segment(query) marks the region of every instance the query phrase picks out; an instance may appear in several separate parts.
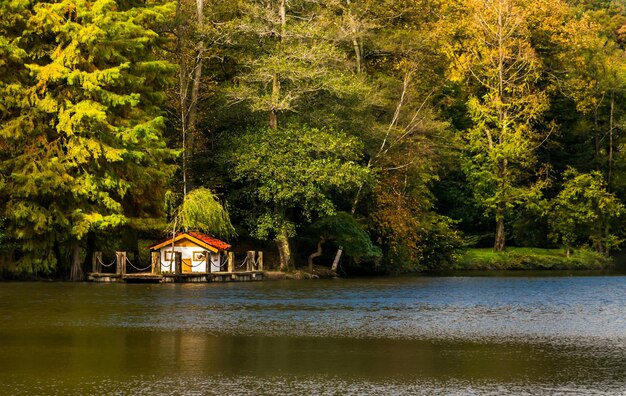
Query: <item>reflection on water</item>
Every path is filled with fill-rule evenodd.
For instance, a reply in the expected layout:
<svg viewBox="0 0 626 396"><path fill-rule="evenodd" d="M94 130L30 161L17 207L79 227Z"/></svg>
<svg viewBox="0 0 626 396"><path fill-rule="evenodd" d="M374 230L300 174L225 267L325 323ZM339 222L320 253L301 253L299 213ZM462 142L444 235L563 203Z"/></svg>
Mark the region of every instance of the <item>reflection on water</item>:
<svg viewBox="0 0 626 396"><path fill-rule="evenodd" d="M4 389L13 395L22 395L56 393L60 394L119 395L127 394L168 396L174 394L201 395L384 395L450 395L455 396L481 394L492 395L536 395L540 394L563 395L604 395L609 394L624 395L624 387L619 385L599 387L585 384L541 385L534 383L492 383L480 381L471 382L454 380L440 381L422 379L409 382L392 380L380 381L346 379L338 376L330 377L321 377L313 375L305 377L282 376L264 377L240 375L236 376L227 376L218 375L206 377L174 377L146 376L122 380L94 378L79 384L72 384L62 380L51 383L36 379L27 387L11 385Z"/></svg>
<svg viewBox="0 0 626 396"><path fill-rule="evenodd" d="M0 385L0 394L173 394L522 394L527 393L622 394L626 389L626 277L600 277L434 278L408 278L186 285L129 285L14 283L0 284Z"/></svg>

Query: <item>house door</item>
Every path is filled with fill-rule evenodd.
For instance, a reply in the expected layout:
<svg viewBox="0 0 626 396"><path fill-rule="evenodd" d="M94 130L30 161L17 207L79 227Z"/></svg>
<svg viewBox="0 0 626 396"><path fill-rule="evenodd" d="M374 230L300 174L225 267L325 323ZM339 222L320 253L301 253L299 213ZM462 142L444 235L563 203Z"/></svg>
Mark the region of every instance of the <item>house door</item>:
<svg viewBox="0 0 626 396"><path fill-rule="evenodd" d="M182 272L185 273L192 272L191 259L182 259Z"/></svg>

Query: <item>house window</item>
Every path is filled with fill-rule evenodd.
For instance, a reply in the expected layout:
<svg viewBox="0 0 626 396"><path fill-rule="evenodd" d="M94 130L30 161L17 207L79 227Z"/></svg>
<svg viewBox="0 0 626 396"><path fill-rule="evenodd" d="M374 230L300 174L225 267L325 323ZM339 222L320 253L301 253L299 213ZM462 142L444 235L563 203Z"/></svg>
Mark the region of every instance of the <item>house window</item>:
<svg viewBox="0 0 626 396"><path fill-rule="evenodd" d="M164 257L165 261L174 261L174 254L175 252L171 250L164 252Z"/></svg>

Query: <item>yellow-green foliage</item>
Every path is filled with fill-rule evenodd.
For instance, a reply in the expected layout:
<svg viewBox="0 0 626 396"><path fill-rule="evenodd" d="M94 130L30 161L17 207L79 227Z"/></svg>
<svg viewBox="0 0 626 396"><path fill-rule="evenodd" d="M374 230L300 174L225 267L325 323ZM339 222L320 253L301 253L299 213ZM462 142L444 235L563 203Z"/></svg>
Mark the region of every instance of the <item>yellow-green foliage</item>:
<svg viewBox="0 0 626 396"><path fill-rule="evenodd" d="M22 257L19 267L24 272L51 271L57 266L53 246L84 238L87 233L113 229L128 222L128 218L155 215L153 201L158 201L171 170L164 162L173 156L161 137L164 123L160 109L163 92L170 83L174 66L158 59L155 49L160 38L153 29L155 21L173 13L172 2L158 1L143 5L109 0L63 0L58 1L11 1L0 4L0 53L8 55L0 64L0 95L3 99L0 115L0 137L2 152L0 156L0 196L6 201L1 209L6 217L7 233L18 242ZM8 17L10 28L2 28Z"/></svg>
<svg viewBox="0 0 626 396"><path fill-rule="evenodd" d="M198 188L193 190L185 196L182 202L175 211L174 217L170 225L170 229L187 231L189 230L205 232L219 237L226 238L231 237L236 235L234 228L231 223L228 212L213 193L208 188Z"/></svg>
<svg viewBox="0 0 626 396"><path fill-rule="evenodd" d="M598 172L580 174L572 168L568 168L563 175L564 181L562 191L551 201L550 210L548 216L551 229L551 237L554 241L559 242L568 247L578 242L584 243L589 242L601 252L606 252L619 246L621 240L613 231L616 227L616 222L624 212L624 206L613 194L608 191L603 176Z"/></svg>

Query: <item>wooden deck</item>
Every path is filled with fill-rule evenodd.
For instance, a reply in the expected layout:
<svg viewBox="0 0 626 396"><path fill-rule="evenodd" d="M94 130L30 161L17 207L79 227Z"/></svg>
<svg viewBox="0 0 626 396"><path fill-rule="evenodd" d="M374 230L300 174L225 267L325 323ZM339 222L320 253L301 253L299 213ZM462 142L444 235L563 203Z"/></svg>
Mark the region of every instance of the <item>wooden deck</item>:
<svg viewBox="0 0 626 396"><path fill-rule="evenodd" d="M149 272L143 273L122 274L106 273L97 273L93 272L88 274L89 281L103 283L197 283L220 282L232 282L255 281L263 280L264 275L263 271L241 271L237 272L224 272L202 273L189 273L175 274L171 273L159 274L153 274Z"/></svg>

